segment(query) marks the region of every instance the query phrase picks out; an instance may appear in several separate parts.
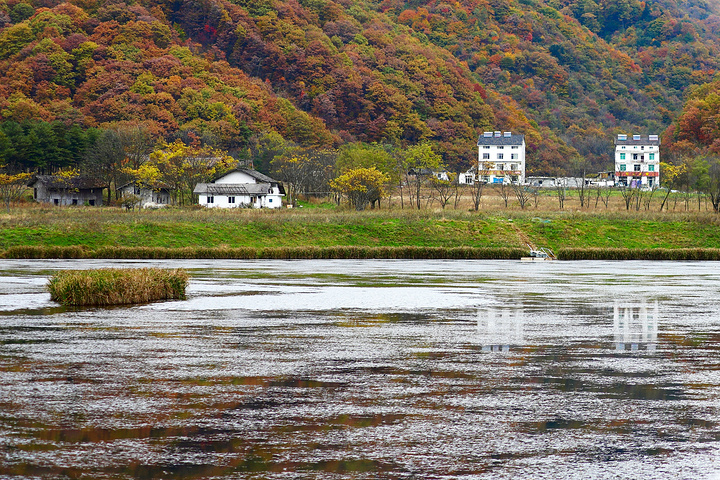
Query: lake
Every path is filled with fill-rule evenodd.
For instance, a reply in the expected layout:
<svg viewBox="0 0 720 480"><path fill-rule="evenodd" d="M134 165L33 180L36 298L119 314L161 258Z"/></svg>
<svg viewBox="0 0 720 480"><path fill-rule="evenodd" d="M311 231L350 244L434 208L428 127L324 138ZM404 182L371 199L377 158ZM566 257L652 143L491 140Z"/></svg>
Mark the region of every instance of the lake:
<svg viewBox="0 0 720 480"><path fill-rule="evenodd" d="M598 479L719 479L720 467L720 262L572 262L360 260L320 261L142 261L0 260L0 478L46 478L469 479L473 478ZM53 270L108 267L186 267L191 276L187 300L103 309L67 309L52 302L44 287Z"/></svg>

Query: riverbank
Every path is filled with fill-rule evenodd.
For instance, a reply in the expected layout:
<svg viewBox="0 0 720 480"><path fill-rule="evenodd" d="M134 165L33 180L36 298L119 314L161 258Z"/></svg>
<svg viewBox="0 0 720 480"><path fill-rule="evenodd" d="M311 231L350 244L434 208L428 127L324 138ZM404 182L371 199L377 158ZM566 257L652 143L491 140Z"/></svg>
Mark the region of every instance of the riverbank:
<svg viewBox="0 0 720 480"><path fill-rule="evenodd" d="M498 210L489 212L384 210L361 212L312 209L283 211L178 209L126 212L117 209L24 207L0 217L0 255L9 258L516 258L526 252L528 243L553 249L563 258L714 259L720 246L720 217L712 213L560 211L524 211Z"/></svg>

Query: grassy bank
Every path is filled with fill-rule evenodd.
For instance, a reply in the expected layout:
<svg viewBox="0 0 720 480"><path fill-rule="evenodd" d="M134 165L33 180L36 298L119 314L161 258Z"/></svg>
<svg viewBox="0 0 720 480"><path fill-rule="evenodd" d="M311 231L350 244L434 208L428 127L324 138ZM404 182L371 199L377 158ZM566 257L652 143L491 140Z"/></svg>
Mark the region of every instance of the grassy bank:
<svg viewBox="0 0 720 480"><path fill-rule="evenodd" d="M186 272L182 270L144 269L100 269L84 271L65 271L57 272L49 281L48 288L51 294L51 299L64 305L75 306L100 306L143 303L160 300L185 298L185 291L189 278Z"/></svg>
<svg viewBox="0 0 720 480"><path fill-rule="evenodd" d="M579 251L586 251L588 258L618 258L636 255L641 251L670 252L688 259L701 249L708 258L720 247L720 217L712 213L565 211L525 211L501 210L473 212L455 210L435 211L387 210L361 212L317 210L284 210L280 211L171 209L157 211L125 212L115 209L25 207L0 217L0 255L10 258L515 258L525 251L527 243L551 248L566 258L583 258Z"/></svg>

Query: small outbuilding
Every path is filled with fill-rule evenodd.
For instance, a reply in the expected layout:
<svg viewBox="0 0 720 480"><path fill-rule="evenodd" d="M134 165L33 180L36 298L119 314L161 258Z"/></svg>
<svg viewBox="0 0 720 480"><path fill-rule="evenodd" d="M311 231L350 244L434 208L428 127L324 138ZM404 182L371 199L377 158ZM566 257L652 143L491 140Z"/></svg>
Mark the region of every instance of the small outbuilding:
<svg viewBox="0 0 720 480"><path fill-rule="evenodd" d="M251 208L282 208L282 199L285 195L285 190L281 183L257 171L246 168L238 168L208 183L201 183L196 185L194 192L199 198L199 204L211 208L236 208L240 207Z"/></svg>
<svg viewBox="0 0 720 480"><path fill-rule="evenodd" d="M60 206L63 205L78 205L101 206L103 203L103 190L105 186L102 182L97 179L84 176L66 177L54 175L36 175L27 186L33 188L33 197L36 201Z"/></svg>
<svg viewBox="0 0 720 480"><path fill-rule="evenodd" d="M161 208L170 204L171 198L169 189L165 187L160 187L152 188L148 186L134 183L129 183L120 187L118 191L122 197L129 198L133 196L137 197L136 206L143 208Z"/></svg>

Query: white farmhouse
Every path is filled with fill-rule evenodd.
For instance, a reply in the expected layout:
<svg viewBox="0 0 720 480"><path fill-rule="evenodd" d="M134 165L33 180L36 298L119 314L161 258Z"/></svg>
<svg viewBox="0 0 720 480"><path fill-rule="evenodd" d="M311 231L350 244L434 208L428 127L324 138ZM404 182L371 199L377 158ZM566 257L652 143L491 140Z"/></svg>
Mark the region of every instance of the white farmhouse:
<svg viewBox="0 0 720 480"><path fill-rule="evenodd" d="M489 183L525 183L525 174L526 168L524 135L507 132L493 131L495 132L484 132L478 141L479 156L478 169L479 180Z"/></svg>
<svg viewBox="0 0 720 480"><path fill-rule="evenodd" d="M234 208L241 207L264 208L282 208L282 197L286 194L281 183L265 175L253 170L245 168L238 168L214 180L210 183L201 183L196 185L194 193L199 195L199 204L211 208Z"/></svg>
<svg viewBox="0 0 720 480"><path fill-rule="evenodd" d="M658 135L639 136L634 134L630 140L626 134L618 134L615 144L615 177L617 186L624 186L644 188L654 188L660 185L659 169L660 161L660 141Z"/></svg>

